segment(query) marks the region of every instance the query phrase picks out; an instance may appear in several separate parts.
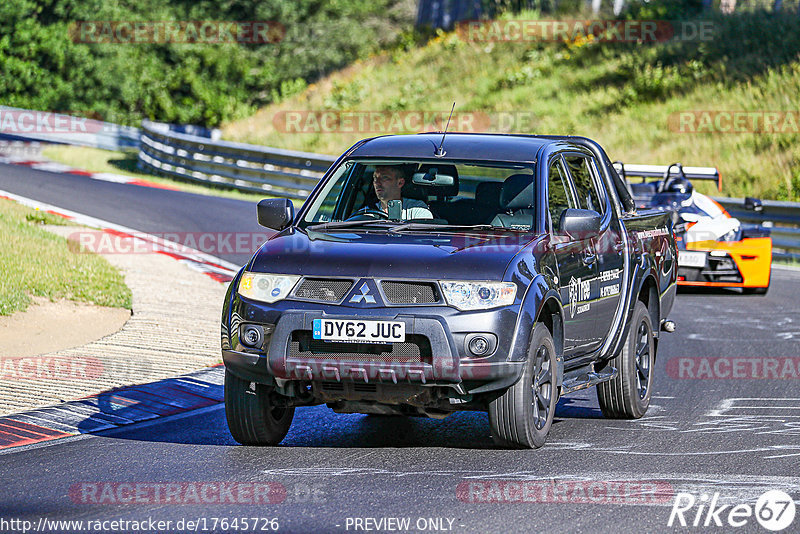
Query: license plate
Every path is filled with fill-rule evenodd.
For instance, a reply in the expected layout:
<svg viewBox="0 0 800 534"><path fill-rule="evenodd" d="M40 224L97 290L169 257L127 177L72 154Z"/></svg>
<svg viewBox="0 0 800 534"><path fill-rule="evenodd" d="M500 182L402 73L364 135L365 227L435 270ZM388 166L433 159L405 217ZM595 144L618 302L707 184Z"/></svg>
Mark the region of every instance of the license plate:
<svg viewBox="0 0 800 534"><path fill-rule="evenodd" d="M701 268L706 266L706 252L698 252L681 250L678 255L678 265L680 266Z"/></svg>
<svg viewBox="0 0 800 534"><path fill-rule="evenodd" d="M324 319L313 319L313 339L328 341L357 342L364 343L392 343L405 341L405 323L396 321L356 320Z"/></svg>

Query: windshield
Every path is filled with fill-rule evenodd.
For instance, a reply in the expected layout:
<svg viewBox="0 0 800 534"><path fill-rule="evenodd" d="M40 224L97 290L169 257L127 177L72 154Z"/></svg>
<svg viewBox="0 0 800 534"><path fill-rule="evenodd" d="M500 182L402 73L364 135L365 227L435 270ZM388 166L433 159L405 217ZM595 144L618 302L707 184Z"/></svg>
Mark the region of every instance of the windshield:
<svg viewBox="0 0 800 534"><path fill-rule="evenodd" d="M496 228L527 231L532 229L534 218L534 194L533 167L515 164L460 161L372 160L347 160L335 170L319 193L312 201L300 224L301 228L396 228L421 230L431 227L443 228L451 226L485 229Z"/></svg>

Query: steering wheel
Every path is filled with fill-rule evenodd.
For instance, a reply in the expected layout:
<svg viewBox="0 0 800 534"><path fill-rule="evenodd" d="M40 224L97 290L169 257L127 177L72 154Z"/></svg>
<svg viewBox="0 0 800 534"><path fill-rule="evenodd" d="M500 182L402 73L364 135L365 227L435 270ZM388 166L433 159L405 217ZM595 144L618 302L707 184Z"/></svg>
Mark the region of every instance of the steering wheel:
<svg viewBox="0 0 800 534"><path fill-rule="evenodd" d="M388 220L388 214L379 209L364 207L353 214L348 218L344 220L348 221L369 220L376 220L383 219Z"/></svg>

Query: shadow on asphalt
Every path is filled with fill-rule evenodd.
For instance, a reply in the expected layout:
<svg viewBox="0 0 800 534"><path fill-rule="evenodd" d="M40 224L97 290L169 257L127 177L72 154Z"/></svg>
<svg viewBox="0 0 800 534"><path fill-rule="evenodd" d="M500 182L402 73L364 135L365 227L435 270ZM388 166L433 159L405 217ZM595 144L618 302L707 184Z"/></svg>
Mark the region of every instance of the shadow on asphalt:
<svg viewBox="0 0 800 534"><path fill-rule="evenodd" d="M744 295L741 290L737 288L709 287L697 286L678 286L677 291L678 295L715 295L729 297L752 297L753 295Z"/></svg>
<svg viewBox="0 0 800 534"><path fill-rule="evenodd" d="M464 449L494 449L487 414L483 412L457 412L444 419L397 416L380 416L357 414L337 414L324 406L297 408L292 426L280 447L363 448L393 448L434 447ZM239 446L229 434L223 407L195 415L188 414L183 418L143 425L135 425L99 432L98 435L106 438L200 446ZM567 397L561 399L557 406L553 428L571 419L599 419L602 415L594 399Z"/></svg>

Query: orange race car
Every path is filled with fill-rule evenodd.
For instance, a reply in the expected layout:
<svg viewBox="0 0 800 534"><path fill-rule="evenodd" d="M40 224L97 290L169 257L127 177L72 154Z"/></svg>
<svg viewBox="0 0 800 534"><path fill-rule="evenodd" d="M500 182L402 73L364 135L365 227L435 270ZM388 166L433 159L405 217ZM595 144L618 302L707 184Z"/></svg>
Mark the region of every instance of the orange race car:
<svg viewBox="0 0 800 534"><path fill-rule="evenodd" d="M668 166L624 164L617 162L614 166L628 184L638 207L655 208L673 212L673 225L679 250L678 263L678 285L686 286L739 287L744 293L767 294L770 282L772 255L772 242L769 229L759 225L743 223L729 214L720 204L711 198L695 191L690 180L714 180L720 190L721 180L718 169L709 167L683 167L679 162ZM761 200L746 198L744 207L759 212L762 208Z"/></svg>

